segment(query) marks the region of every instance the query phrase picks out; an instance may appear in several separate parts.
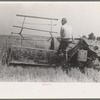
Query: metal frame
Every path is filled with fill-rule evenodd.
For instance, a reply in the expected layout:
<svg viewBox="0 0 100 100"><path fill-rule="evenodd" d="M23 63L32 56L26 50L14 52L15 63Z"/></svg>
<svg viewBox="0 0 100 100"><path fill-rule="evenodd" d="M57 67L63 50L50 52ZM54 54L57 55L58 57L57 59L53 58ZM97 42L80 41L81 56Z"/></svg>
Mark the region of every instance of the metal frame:
<svg viewBox="0 0 100 100"><path fill-rule="evenodd" d="M52 29L52 25L53 27L52 23L53 19L54 21L58 21L58 19L54 18L40 17L34 16L24 15L16 14L16 16L21 17L23 17L24 18L22 24L22 26L19 26L13 25L13 27L20 28L21 28L20 32L18 33L11 32L11 36L13 34L19 34L22 38L23 40L24 38L22 34L23 29L34 30L36 31L49 32L51 37L49 40L52 38L53 38L52 33L56 33L58 32L53 32ZM25 22L26 18L34 18L39 19L50 20L51 22L50 27L50 31L46 30L34 29L35 28L24 27Z"/></svg>

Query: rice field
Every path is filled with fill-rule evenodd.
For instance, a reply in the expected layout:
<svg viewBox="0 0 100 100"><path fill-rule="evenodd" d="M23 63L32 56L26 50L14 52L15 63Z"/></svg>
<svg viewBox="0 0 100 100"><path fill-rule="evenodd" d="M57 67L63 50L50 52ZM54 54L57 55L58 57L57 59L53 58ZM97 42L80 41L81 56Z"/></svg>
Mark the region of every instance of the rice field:
<svg viewBox="0 0 100 100"><path fill-rule="evenodd" d="M56 68L50 67L31 67L33 66L25 67L25 68L21 66L13 67L15 66L6 67L8 66L2 66L1 64L0 69L0 81L3 82L100 82L100 71L96 70L95 70L92 68L87 68L85 69L85 73L83 73L77 68L71 68L71 70L67 73L61 69L61 67Z"/></svg>
<svg viewBox="0 0 100 100"><path fill-rule="evenodd" d="M85 73L82 73L78 67L76 68L71 68L71 69L67 74L65 70L64 72L61 67L62 66L57 67L53 68L55 67L46 67L30 66L26 67L18 66L14 67L16 66L11 66L7 67L6 65L2 65L0 61L0 82L100 82L100 71L96 70L92 68L85 68ZM97 66L100 67L100 65Z"/></svg>

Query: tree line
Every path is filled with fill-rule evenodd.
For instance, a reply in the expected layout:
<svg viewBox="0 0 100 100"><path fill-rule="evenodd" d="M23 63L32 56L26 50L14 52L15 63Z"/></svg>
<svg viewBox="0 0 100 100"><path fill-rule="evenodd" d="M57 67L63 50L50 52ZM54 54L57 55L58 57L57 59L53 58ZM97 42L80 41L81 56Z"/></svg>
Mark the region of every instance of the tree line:
<svg viewBox="0 0 100 100"><path fill-rule="evenodd" d="M93 32L89 34L87 38L84 34L82 37L82 38L86 38L92 40L99 40L100 42L100 37L96 37Z"/></svg>

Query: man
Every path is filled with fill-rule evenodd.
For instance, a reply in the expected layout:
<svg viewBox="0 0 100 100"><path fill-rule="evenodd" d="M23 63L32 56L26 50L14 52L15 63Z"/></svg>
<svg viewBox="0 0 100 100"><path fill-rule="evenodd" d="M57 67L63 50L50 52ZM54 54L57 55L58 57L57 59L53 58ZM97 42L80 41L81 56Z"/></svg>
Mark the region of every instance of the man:
<svg viewBox="0 0 100 100"><path fill-rule="evenodd" d="M72 42L72 30L71 26L67 23L67 19L66 18L62 18L61 22L62 24L60 31L60 33L61 37L60 35L61 40L60 43L57 54L59 55L59 54L63 53L64 57L66 57L66 51L65 51L69 43Z"/></svg>

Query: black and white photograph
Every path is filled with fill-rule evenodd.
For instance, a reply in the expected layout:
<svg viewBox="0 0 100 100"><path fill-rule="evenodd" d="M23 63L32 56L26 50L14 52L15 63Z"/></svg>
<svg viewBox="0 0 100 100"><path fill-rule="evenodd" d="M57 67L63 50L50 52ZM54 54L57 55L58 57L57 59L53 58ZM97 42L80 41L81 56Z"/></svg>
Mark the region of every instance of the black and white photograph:
<svg viewBox="0 0 100 100"><path fill-rule="evenodd" d="M89 82L100 83L100 2L0 2L0 82L67 82ZM48 85L47 83L43 85Z"/></svg>

